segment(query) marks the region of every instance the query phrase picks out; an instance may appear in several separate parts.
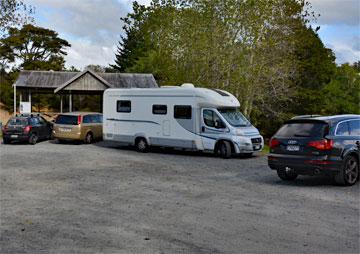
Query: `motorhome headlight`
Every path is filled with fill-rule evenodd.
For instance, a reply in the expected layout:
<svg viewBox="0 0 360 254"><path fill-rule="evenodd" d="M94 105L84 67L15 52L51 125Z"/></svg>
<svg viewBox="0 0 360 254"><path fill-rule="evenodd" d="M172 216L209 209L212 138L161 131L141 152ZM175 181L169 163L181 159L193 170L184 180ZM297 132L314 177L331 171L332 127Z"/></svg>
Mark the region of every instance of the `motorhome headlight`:
<svg viewBox="0 0 360 254"><path fill-rule="evenodd" d="M243 131L242 131L239 129L235 129L235 133L238 135L243 136L244 135Z"/></svg>

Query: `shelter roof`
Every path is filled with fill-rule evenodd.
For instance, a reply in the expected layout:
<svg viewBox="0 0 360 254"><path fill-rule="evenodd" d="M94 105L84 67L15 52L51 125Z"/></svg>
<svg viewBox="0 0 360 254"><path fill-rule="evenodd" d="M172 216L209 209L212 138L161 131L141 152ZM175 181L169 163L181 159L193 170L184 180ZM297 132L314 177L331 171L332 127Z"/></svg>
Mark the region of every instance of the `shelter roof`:
<svg viewBox="0 0 360 254"><path fill-rule="evenodd" d="M19 74L13 86L21 88L34 89L49 89L58 90L58 91L67 86L73 81L87 73L89 73L95 78L106 86L112 88L154 88L158 87L158 86L152 74L143 74L121 73L95 73L89 70L86 70L82 72L67 72L45 71L38 71L22 70Z"/></svg>

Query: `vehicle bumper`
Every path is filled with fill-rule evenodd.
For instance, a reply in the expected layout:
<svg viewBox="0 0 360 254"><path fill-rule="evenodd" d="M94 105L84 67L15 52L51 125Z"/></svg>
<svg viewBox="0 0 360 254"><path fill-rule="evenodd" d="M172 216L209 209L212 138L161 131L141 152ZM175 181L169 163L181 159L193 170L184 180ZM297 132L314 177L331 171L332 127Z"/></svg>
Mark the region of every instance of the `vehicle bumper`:
<svg viewBox="0 0 360 254"><path fill-rule="evenodd" d="M262 150L264 146L264 142L262 136L260 135L256 136L248 136L250 137L240 136L236 137L233 141L235 145L235 153L251 153L255 152L260 151ZM251 139L253 138L259 138L261 139L261 143L253 143Z"/></svg>
<svg viewBox="0 0 360 254"><path fill-rule="evenodd" d="M4 139L12 141L28 141L30 136L30 134L29 133L13 134L9 134L4 132L3 135L3 139Z"/></svg>
<svg viewBox="0 0 360 254"><path fill-rule="evenodd" d="M340 159L323 156L312 157L310 156L294 156L275 154L270 153L268 156L268 164L271 169L276 170L281 169L279 170L284 170L288 167L300 175L308 175L312 176L319 175L333 175L337 174L341 170L342 164L342 160Z"/></svg>
<svg viewBox="0 0 360 254"><path fill-rule="evenodd" d="M65 140L82 140L82 138L81 133L71 133L65 132L59 131L61 132L53 130L52 132L53 134L53 138L57 138Z"/></svg>

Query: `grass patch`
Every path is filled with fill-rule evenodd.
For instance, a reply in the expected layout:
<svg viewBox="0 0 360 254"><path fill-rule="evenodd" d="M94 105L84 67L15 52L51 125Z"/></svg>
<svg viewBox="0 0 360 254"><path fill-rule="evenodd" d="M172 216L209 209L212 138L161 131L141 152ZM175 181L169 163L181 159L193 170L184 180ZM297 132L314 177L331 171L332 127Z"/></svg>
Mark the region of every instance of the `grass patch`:
<svg viewBox="0 0 360 254"><path fill-rule="evenodd" d="M269 153L270 151L270 149L268 145L264 145L264 147L261 152L262 153Z"/></svg>

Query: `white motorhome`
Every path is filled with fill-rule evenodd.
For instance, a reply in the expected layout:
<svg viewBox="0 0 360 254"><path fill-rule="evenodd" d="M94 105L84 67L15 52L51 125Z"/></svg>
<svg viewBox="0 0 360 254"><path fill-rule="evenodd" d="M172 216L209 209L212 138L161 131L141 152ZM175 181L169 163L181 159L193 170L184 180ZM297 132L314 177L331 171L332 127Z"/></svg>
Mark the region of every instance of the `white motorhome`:
<svg viewBox="0 0 360 254"><path fill-rule="evenodd" d="M263 138L258 131L237 109L240 105L239 101L231 94L223 90L202 88L196 88L191 84L184 84L180 87L142 88L120 89L108 89L104 91L103 110L103 140L108 141L114 141L134 145L138 151L147 151L149 146L171 147L195 150L209 150L220 153L223 158L229 158L232 153L250 156L253 152L262 150L264 143Z"/></svg>

